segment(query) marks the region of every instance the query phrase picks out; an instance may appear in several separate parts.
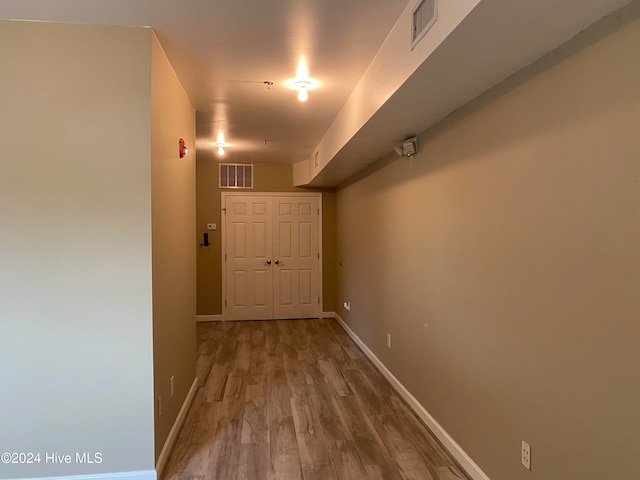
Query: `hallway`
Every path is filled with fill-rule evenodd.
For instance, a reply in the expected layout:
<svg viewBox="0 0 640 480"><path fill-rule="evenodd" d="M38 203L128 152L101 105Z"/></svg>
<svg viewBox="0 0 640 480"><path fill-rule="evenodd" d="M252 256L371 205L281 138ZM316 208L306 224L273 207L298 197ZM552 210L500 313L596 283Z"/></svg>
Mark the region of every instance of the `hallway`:
<svg viewBox="0 0 640 480"><path fill-rule="evenodd" d="M334 319L316 320L199 323L197 327L198 341L197 375L201 383L193 405L163 475L164 480L208 479L215 480L293 479L316 480L451 480L467 478L438 442L413 414Z"/></svg>

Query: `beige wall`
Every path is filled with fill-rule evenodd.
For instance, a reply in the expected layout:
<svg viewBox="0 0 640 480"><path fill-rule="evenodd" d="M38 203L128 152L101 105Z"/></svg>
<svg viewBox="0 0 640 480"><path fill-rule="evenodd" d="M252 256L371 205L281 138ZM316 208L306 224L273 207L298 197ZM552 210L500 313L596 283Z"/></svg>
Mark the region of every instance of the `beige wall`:
<svg viewBox="0 0 640 480"><path fill-rule="evenodd" d="M151 64L151 91L152 225L153 265L153 333L155 412L155 454L157 459L195 378L195 343L196 261L193 233L195 221L195 112L156 37L152 33ZM192 153L181 159L178 154L178 138L183 138ZM171 396L170 388L172 375L175 383L175 395ZM162 416L158 415L158 398L162 399Z"/></svg>
<svg viewBox="0 0 640 480"><path fill-rule="evenodd" d="M197 211L196 244L201 244L207 223L217 223L218 229L209 233L210 246L198 248L197 271L197 315L218 315L222 313L221 221L221 190L219 186L219 161L212 151L200 150L198 154L197 167ZM323 311L335 311L335 195L331 190L324 190L323 195ZM282 192L311 191L308 189L292 187L292 165L285 163L254 163L254 192ZM232 163L244 163L240 161L224 159Z"/></svg>
<svg viewBox="0 0 640 480"><path fill-rule="evenodd" d="M76 452L102 453L103 462L91 465L42 463L29 465L0 465L1 478L40 477L154 470L153 436L150 124L150 31L142 28L0 21L0 398L0 452L55 452L74 456Z"/></svg>
<svg viewBox="0 0 640 480"><path fill-rule="evenodd" d="M637 1L620 16L606 20L488 93L420 137L420 152L412 161L393 154L337 192L338 302L351 301L351 312L338 312L492 480L585 480L629 478L640 470L640 375L640 115L639 6ZM524 439L532 445L532 469L529 473L520 464L520 442ZM393 350L386 349L385 334L392 334Z"/></svg>

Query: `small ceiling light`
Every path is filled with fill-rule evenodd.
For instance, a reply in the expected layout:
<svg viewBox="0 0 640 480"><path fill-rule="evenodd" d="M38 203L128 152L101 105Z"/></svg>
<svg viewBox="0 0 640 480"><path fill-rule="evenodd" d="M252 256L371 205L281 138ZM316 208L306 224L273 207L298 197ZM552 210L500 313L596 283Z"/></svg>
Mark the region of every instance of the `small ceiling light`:
<svg viewBox="0 0 640 480"><path fill-rule="evenodd" d="M320 82L316 80L309 78L308 69L304 57L301 57L298 63L296 74L296 78L286 81L285 85L298 91L297 97L300 102L306 102L309 96L308 91L319 86Z"/></svg>
<svg viewBox="0 0 640 480"><path fill-rule="evenodd" d="M224 147L228 146L224 139L223 131L219 131L218 135L217 136L217 140L214 144L214 146L218 147L218 148L217 152L219 156L223 156L225 152Z"/></svg>
<svg viewBox="0 0 640 480"><path fill-rule="evenodd" d="M294 84L298 89L298 100L302 102L305 102L308 98L308 94L307 90L311 84L308 80L297 80Z"/></svg>

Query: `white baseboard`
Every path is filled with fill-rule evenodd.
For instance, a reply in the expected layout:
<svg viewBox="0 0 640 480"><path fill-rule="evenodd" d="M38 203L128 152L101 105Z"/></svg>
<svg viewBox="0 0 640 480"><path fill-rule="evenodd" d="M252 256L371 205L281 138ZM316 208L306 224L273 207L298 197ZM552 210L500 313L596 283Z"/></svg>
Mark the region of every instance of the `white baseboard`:
<svg viewBox="0 0 640 480"><path fill-rule="evenodd" d="M178 436L183 426L198 389L198 378L196 377L193 382L189 392L179 412L160 453L156 465L157 479L161 478L168 461L170 455L175 445Z"/></svg>
<svg viewBox="0 0 640 480"><path fill-rule="evenodd" d="M218 314L219 315L196 315L196 322L216 322L223 321L222 315ZM319 318L336 318L336 312L321 312Z"/></svg>
<svg viewBox="0 0 640 480"><path fill-rule="evenodd" d="M197 315L196 317L196 321L199 322L213 322L222 321L222 316L223 315L220 314L216 315Z"/></svg>
<svg viewBox="0 0 640 480"><path fill-rule="evenodd" d="M434 434L448 451L457 461L464 470L471 476L473 480L491 480L444 429L429 413L409 391L388 369L357 335L344 321L338 314L334 314L336 319L347 333L373 363L376 367L392 385L397 392L400 394L410 407Z"/></svg>
<svg viewBox="0 0 640 480"><path fill-rule="evenodd" d="M19 480L157 480L156 471L154 470L149 470L145 471L123 472L100 474L66 476L48 477L24 478Z"/></svg>

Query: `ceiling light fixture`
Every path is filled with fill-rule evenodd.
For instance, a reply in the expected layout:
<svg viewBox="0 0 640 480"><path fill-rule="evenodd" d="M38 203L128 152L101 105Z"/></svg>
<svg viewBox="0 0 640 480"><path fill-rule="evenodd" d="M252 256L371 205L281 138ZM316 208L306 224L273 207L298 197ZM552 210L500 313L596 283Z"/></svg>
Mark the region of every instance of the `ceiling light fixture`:
<svg viewBox="0 0 640 480"><path fill-rule="evenodd" d="M307 80L298 80L294 82L294 84L298 90L298 100L302 102L304 102L308 99L308 95L307 91L311 84L312 83Z"/></svg>
<svg viewBox="0 0 640 480"><path fill-rule="evenodd" d="M309 78L308 69L304 57L301 57L298 63L296 74L296 78L285 81L285 85L290 88L298 91L297 99L301 102L306 102L309 97L308 91L319 86L321 84L316 80Z"/></svg>
<svg viewBox="0 0 640 480"><path fill-rule="evenodd" d="M219 156L223 156L225 153L224 147L226 147L230 145L225 142L224 137L222 131L220 131L217 136L217 140L214 144L214 146L218 147L218 148L217 152Z"/></svg>

